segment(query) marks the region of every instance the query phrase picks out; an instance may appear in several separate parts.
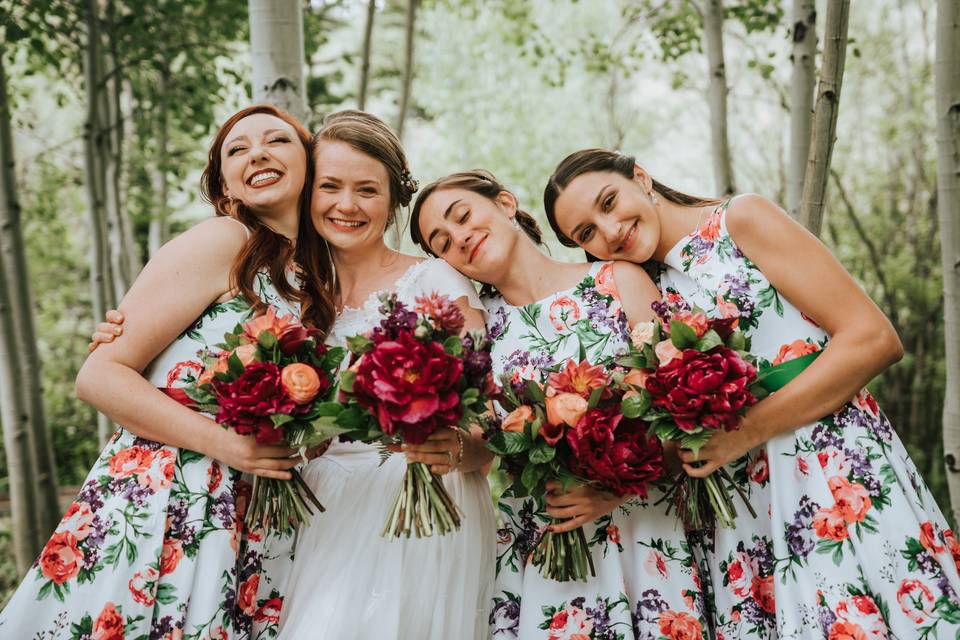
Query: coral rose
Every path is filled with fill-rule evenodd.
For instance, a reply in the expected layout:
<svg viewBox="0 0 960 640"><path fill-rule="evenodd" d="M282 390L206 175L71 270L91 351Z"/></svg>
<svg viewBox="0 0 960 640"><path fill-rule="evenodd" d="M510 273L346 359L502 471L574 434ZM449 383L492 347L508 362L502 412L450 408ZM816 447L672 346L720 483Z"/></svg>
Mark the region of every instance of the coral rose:
<svg viewBox="0 0 960 640"><path fill-rule="evenodd" d="M671 340L667 339L661 341L655 345L654 350L661 367L669 363L673 360L682 357L682 352L674 346Z"/></svg>
<svg viewBox="0 0 960 640"><path fill-rule="evenodd" d="M916 579L907 579L902 581L901 585L898 590L896 598L904 614L916 624L923 624L930 621L935 613L935 598L929 587Z"/></svg>
<svg viewBox="0 0 960 640"><path fill-rule="evenodd" d="M184 555L184 552L181 540L174 538L166 538L163 542L159 565L159 571L161 576L173 573Z"/></svg>
<svg viewBox="0 0 960 640"><path fill-rule="evenodd" d="M60 586L78 575L84 559L84 553L78 548L76 536L72 532L62 531L53 534L42 551L38 560L41 572L45 577Z"/></svg>
<svg viewBox="0 0 960 640"><path fill-rule="evenodd" d="M136 571L128 583L129 590L134 601L145 606L153 606L156 601L156 596L157 582L159 575L158 570L149 566L141 571Z"/></svg>
<svg viewBox="0 0 960 640"><path fill-rule="evenodd" d="M554 300L549 307L549 319L556 330L561 331L579 320L581 316L581 311L578 303L568 296L561 296Z"/></svg>
<svg viewBox="0 0 960 640"><path fill-rule="evenodd" d="M506 432L523 432L526 423L531 421L533 417L533 411L528 405L521 405L508 414L503 420L501 424L501 429Z"/></svg>
<svg viewBox="0 0 960 640"><path fill-rule="evenodd" d="M101 611L93 625L92 634L92 640L124 640L125 624L123 617L112 602L107 602Z"/></svg>
<svg viewBox="0 0 960 640"><path fill-rule="evenodd" d="M259 585L260 575L256 573L247 578L239 587L237 605L242 612L249 616L253 616L256 611L256 596Z"/></svg>
<svg viewBox="0 0 960 640"><path fill-rule="evenodd" d="M259 352L257 345L253 344L243 344L233 350L232 354L237 356L243 366L246 367L257 360L257 356Z"/></svg>
<svg viewBox="0 0 960 640"><path fill-rule="evenodd" d="M831 625L828 634L828 640L869 640L865 632L858 625L842 620L838 620Z"/></svg>
<svg viewBox="0 0 960 640"><path fill-rule="evenodd" d="M83 501L77 501L72 503L63 517L58 529L59 530L73 533L77 540L83 540L93 532L93 523L95 516L89 504Z"/></svg>
<svg viewBox="0 0 960 640"><path fill-rule="evenodd" d="M841 541L847 539L849 535L844 518L836 508L831 509L822 509L816 513L813 519L812 526L816 535L821 538L834 541Z"/></svg>
<svg viewBox="0 0 960 640"><path fill-rule="evenodd" d="M843 476L835 476L828 479L828 484L836 503L835 507L847 523L855 523L863 520L873 504L866 488L861 483L852 483Z"/></svg>
<svg viewBox="0 0 960 640"><path fill-rule="evenodd" d="M933 554L937 554L943 552L946 548L942 545L938 544L936 533L933 523L929 521L921 523L920 530L919 541L923 547Z"/></svg>
<svg viewBox="0 0 960 640"><path fill-rule="evenodd" d="M702 627L700 622L688 613L671 610L667 610L660 613L658 622L661 635L670 640L701 640L702 636Z"/></svg>
<svg viewBox="0 0 960 640"><path fill-rule="evenodd" d="M698 338L703 336L710 328L708 319L705 313L701 312L681 312L673 315L670 321L679 321L694 331Z"/></svg>
<svg viewBox="0 0 960 640"><path fill-rule="evenodd" d="M615 283L613 263L609 262L603 265L596 274L594 279L597 292L604 296L609 296L616 300L619 300L619 293Z"/></svg>
<svg viewBox="0 0 960 640"><path fill-rule="evenodd" d="M321 376L312 366L302 363L294 363L284 367L281 372L281 383L290 398L297 404L305 404L310 402L329 385L326 376Z"/></svg>
<svg viewBox="0 0 960 640"><path fill-rule="evenodd" d="M751 588L751 594L758 605L765 611L772 614L776 613L774 585L774 579L772 575L763 577L755 576L752 581Z"/></svg>
<svg viewBox="0 0 960 640"><path fill-rule="evenodd" d="M731 591L740 598L744 598L750 595L754 577L758 571L755 560L750 557L747 553L741 551L735 553L732 560L727 564L727 583Z"/></svg>
<svg viewBox="0 0 960 640"><path fill-rule="evenodd" d="M108 469L111 476L115 478L124 478L145 473L149 468L153 461L153 451L140 446L135 445L120 450L112 456L108 464Z"/></svg>
<svg viewBox="0 0 960 640"><path fill-rule="evenodd" d="M818 345L798 339L788 344L781 346L778 354L773 361L772 364L776 365L788 361L819 351L820 347Z"/></svg>
<svg viewBox="0 0 960 640"><path fill-rule="evenodd" d="M624 382L640 389L646 389L646 381L651 374L643 370L633 368L624 377Z"/></svg>
<svg viewBox="0 0 960 640"><path fill-rule="evenodd" d="M587 411L588 401L578 394L564 392L546 398L545 402L547 422L552 425L558 425L565 424L571 427L575 426Z"/></svg>

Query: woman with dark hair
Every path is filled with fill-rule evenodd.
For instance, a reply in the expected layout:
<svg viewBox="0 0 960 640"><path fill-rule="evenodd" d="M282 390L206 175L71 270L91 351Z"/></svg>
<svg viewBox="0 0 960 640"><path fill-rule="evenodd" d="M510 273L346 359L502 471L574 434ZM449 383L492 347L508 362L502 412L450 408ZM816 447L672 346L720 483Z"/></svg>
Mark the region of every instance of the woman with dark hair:
<svg viewBox="0 0 960 640"><path fill-rule="evenodd" d="M115 637L188 638L245 638L263 633L273 634L291 556L292 537L244 530L243 518L250 487L248 474L284 480L300 459L286 446L263 446L178 403L164 392L195 380L204 367L198 357L222 341L224 333L270 304L283 314L303 314L307 322L325 331L333 319L328 253L309 225L309 199L311 138L296 118L265 104L238 111L221 126L210 149L202 187L218 213L169 242L147 264L119 306L126 319L123 335L91 353L77 376L77 395L121 425L109 442L50 540L0 617L0 636L7 638ZM297 264L305 267L296 281Z"/></svg>
<svg viewBox="0 0 960 640"><path fill-rule="evenodd" d="M709 638L697 568L681 527L655 503L663 490L652 486L646 499L624 498L583 485L565 492L554 482L544 504L532 498L502 497L499 505L503 526L498 532L496 590L489 628L493 638L615 638L626 640L653 638ZM520 209L514 196L491 173L479 170L453 174L428 185L417 198L411 218L411 236L427 253L440 257L462 274L485 284L488 295L485 299L495 375L510 375L514 384L527 379L542 381L549 368L579 357L582 348L592 364L608 365L628 350L630 326L653 319L650 304L658 298L656 286L641 268L627 262L563 263L540 251L540 233L534 218ZM534 545L547 527L564 532L583 526L597 575L584 582L555 582L527 564Z"/></svg>
<svg viewBox="0 0 960 640"><path fill-rule="evenodd" d="M562 243L580 247L596 257L659 265L664 310L695 304L712 316L731 318L752 338L752 350L768 366L791 362L794 379L747 411L738 430L716 434L699 452L681 451L686 473L701 478L723 466L746 487L758 518L741 512L734 529L696 532L702 539L698 546L713 581L712 619L716 629L727 637L907 638L954 637L960 628L960 546L892 427L864 385L903 356L902 345L888 320L820 241L764 197L748 194L721 201L688 196L656 182L632 157L599 148L572 153L558 165L544 192L547 218Z"/></svg>

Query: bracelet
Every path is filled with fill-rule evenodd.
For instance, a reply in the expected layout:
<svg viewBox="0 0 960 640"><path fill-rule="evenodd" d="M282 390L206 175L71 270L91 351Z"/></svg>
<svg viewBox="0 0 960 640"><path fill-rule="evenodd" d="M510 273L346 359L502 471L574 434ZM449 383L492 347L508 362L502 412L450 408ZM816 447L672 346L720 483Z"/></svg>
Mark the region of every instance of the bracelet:
<svg viewBox="0 0 960 640"><path fill-rule="evenodd" d="M450 428L454 431L457 437L458 443L458 447L455 464L453 464L452 469L458 469L463 462L464 452L464 441L461 429L451 426Z"/></svg>

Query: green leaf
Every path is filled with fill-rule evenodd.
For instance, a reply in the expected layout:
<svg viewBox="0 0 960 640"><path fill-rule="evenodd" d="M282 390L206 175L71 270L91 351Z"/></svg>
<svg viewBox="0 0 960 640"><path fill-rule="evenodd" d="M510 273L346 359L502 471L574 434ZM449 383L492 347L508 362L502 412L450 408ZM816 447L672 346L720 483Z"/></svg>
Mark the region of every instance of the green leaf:
<svg viewBox="0 0 960 640"><path fill-rule="evenodd" d="M531 463L541 464L550 462L556 456L556 449L543 441L541 441L529 452L529 459Z"/></svg>
<svg viewBox="0 0 960 640"><path fill-rule="evenodd" d="M262 331L258 337L258 343L260 347L268 351L272 350L277 344L277 338L271 331Z"/></svg>
<svg viewBox="0 0 960 640"><path fill-rule="evenodd" d="M444 351L449 354L458 357L462 354L463 349L461 340L459 336L450 336L444 340L443 345Z"/></svg>
<svg viewBox="0 0 960 640"><path fill-rule="evenodd" d="M358 355L363 355L373 348L374 344L370 339L362 335L347 337L347 346L350 351L351 352Z"/></svg>
<svg viewBox="0 0 960 640"><path fill-rule="evenodd" d="M323 416L310 423L312 428L312 433L304 435L303 444L308 447L317 445L340 435L354 430L354 428L345 426L338 422L338 418L330 416Z"/></svg>
<svg viewBox="0 0 960 640"><path fill-rule="evenodd" d="M697 341L697 337L695 331L687 325L677 320L671 320L670 325L670 337L673 344L676 348L681 350L693 347Z"/></svg>
<svg viewBox="0 0 960 640"><path fill-rule="evenodd" d="M180 448L179 451L179 461L182 466L202 460L206 459L206 456L198 452L187 449Z"/></svg>
<svg viewBox="0 0 960 640"><path fill-rule="evenodd" d="M712 436L713 432L702 428L699 432L691 433L685 433L680 439L680 447L692 450L696 456L699 452L699 451L709 440Z"/></svg>
<svg viewBox="0 0 960 640"><path fill-rule="evenodd" d="M526 489L531 492L536 490L548 471L548 469L542 465L530 464L523 469L521 476L521 482Z"/></svg>
<svg viewBox="0 0 960 640"><path fill-rule="evenodd" d="M232 353L228 359L228 365L229 373L237 377L241 376L244 370L244 366L242 362L236 353Z"/></svg>
<svg viewBox="0 0 960 640"><path fill-rule="evenodd" d="M270 417L271 421L275 427L280 427L287 423L291 422L295 419L293 416L286 414L272 414Z"/></svg>
<svg viewBox="0 0 960 640"><path fill-rule="evenodd" d="M336 371L340 366L347 354L347 350L341 347L335 347L329 349L324 355L321 366L324 370L331 371Z"/></svg>
<svg viewBox="0 0 960 640"><path fill-rule="evenodd" d="M637 395L624 398L621 404L621 412L625 417L633 419L638 418L646 413L650 407L650 395L645 391Z"/></svg>
<svg viewBox="0 0 960 640"><path fill-rule="evenodd" d="M363 426L366 422L368 414L360 408L354 407L350 407L341 412L336 417L336 423L341 426L353 429Z"/></svg>
<svg viewBox="0 0 960 640"><path fill-rule="evenodd" d="M535 403L543 403L545 400L545 395L541 386L533 380L525 380L526 395Z"/></svg>
<svg viewBox="0 0 960 640"><path fill-rule="evenodd" d="M177 600L176 592L176 588L173 584L167 583L160 583L157 588L156 597L156 601L162 604L169 604Z"/></svg>
<svg viewBox="0 0 960 640"><path fill-rule="evenodd" d="M507 432L500 431L493 435L488 442L488 448L500 455L514 455L525 451L529 449L533 446L533 442L525 433Z"/></svg>
<svg viewBox="0 0 960 640"><path fill-rule="evenodd" d="M743 351L747 350L746 337L744 333L740 331L734 331L727 340L727 345L732 349L738 351Z"/></svg>
<svg viewBox="0 0 960 640"><path fill-rule="evenodd" d="M593 390L590 395L588 401L588 409L592 409L596 407L600 400L605 388L601 387Z"/></svg>
<svg viewBox="0 0 960 640"><path fill-rule="evenodd" d="M356 373L348 369L340 373L339 386L340 390L348 394L353 392L353 388L356 377Z"/></svg>
<svg viewBox="0 0 960 640"><path fill-rule="evenodd" d="M314 409L317 416L337 416L347 408L344 405L338 402L334 402L323 402L316 405Z"/></svg>
<svg viewBox="0 0 960 640"><path fill-rule="evenodd" d="M704 352L721 345L723 345L723 342L719 335L713 330L708 330L696 343L695 348L699 351Z"/></svg>

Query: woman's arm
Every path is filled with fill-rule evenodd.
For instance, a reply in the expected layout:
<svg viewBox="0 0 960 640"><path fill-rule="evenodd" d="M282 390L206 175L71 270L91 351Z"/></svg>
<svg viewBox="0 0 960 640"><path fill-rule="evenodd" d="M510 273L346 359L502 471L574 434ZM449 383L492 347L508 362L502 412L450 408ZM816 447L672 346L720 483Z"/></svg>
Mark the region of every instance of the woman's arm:
<svg viewBox="0 0 960 640"><path fill-rule="evenodd" d="M242 229L231 220L213 219L201 223L164 246L145 267L119 306L125 317L124 333L110 344L104 344L89 355L77 376L76 385L77 396L138 436L181 448L198 451L238 469L278 478L290 477L285 470L298 462L287 458L292 450L285 447L261 447L249 438L224 429L213 421L181 405L161 392L141 375L153 359L202 313L207 306L228 291L230 268L245 239Z"/></svg>
<svg viewBox="0 0 960 640"><path fill-rule="evenodd" d="M700 451L699 460L707 462L696 469L687 465L687 472L700 478L777 435L791 431L831 413L847 402L874 377L903 356L903 347L891 323L823 244L776 205L763 197L751 194L735 198L727 211L727 225L732 238L742 251L764 274L779 293L830 334L830 341L818 359L787 385L748 410L738 431L718 433ZM683 452L686 463L695 460L691 452Z"/></svg>

